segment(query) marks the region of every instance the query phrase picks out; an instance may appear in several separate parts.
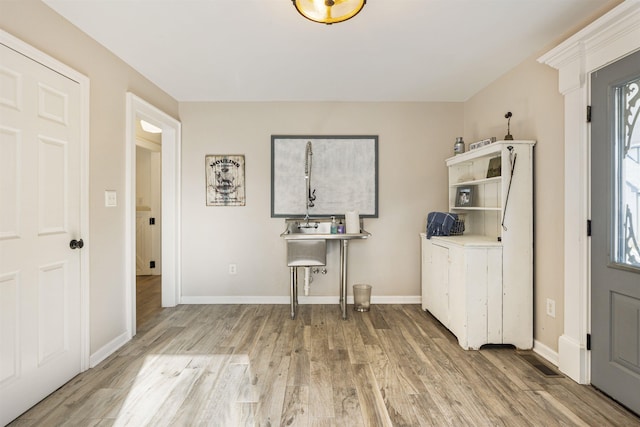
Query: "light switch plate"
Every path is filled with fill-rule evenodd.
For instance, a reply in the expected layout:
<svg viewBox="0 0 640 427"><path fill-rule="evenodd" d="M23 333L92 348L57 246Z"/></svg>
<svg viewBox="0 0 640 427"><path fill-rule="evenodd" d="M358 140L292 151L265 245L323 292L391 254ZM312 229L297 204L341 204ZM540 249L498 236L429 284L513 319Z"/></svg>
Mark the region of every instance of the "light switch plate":
<svg viewBox="0 0 640 427"><path fill-rule="evenodd" d="M115 190L105 190L105 207L116 207L117 205L117 194Z"/></svg>

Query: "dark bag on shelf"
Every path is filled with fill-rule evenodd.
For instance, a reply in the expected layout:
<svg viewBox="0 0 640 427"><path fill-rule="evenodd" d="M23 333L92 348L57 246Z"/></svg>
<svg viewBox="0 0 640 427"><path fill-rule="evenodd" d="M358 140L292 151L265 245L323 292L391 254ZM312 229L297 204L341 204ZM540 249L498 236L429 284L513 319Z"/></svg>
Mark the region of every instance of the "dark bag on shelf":
<svg viewBox="0 0 640 427"><path fill-rule="evenodd" d="M464 222L458 218L457 214L446 212L430 212L427 217L427 223L426 230L427 238L429 239L433 236L439 236L460 235L464 230Z"/></svg>

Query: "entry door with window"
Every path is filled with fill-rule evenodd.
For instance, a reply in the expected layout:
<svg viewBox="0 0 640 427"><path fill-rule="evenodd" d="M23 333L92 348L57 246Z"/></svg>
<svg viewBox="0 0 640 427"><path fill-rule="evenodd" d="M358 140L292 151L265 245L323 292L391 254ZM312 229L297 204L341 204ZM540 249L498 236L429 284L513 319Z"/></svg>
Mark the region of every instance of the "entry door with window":
<svg viewBox="0 0 640 427"><path fill-rule="evenodd" d="M80 133L81 93L80 84L0 43L0 425L4 425L65 383L81 370L81 319L80 250L83 245L79 235L80 229Z"/></svg>
<svg viewBox="0 0 640 427"><path fill-rule="evenodd" d="M591 201L592 223L591 256L592 336L592 384L640 415L640 51L591 74L592 123L591 128Z"/></svg>

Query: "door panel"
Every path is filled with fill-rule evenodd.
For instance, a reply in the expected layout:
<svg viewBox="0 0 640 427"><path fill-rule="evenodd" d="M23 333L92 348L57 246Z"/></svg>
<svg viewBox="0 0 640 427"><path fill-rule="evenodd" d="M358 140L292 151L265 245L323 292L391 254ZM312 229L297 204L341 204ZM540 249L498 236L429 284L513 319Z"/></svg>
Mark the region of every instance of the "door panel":
<svg viewBox="0 0 640 427"><path fill-rule="evenodd" d="M14 238L18 236L19 219L18 200L20 190L17 167L17 160L20 155L20 132L16 129L0 126L0 181L2 184L1 195L2 199L5 203L0 204L0 239Z"/></svg>
<svg viewBox="0 0 640 427"><path fill-rule="evenodd" d="M56 356L64 353L69 347L68 343L67 304L69 297L67 287L67 271L65 263L56 263L40 268L39 272L38 291L38 355L39 353L38 364L43 365Z"/></svg>
<svg viewBox="0 0 640 427"><path fill-rule="evenodd" d="M19 352L18 343L18 282L19 278L16 272L11 273L0 276L0 336L2 344L0 347L0 386L14 380L18 373Z"/></svg>
<svg viewBox="0 0 640 427"><path fill-rule="evenodd" d="M640 124L640 51L592 73L591 177L592 238L591 243L592 384L636 412L640 413L640 316L640 258L638 254L637 237L640 226Z"/></svg>
<svg viewBox="0 0 640 427"><path fill-rule="evenodd" d="M136 211L136 275L148 275L152 274L152 270L150 269L151 253L151 226L149 225L150 211Z"/></svg>
<svg viewBox="0 0 640 427"><path fill-rule="evenodd" d="M39 178L38 189L38 197L39 235L58 233L65 233L67 229L67 215L66 202L68 198L66 181L68 181L67 154L67 141L60 140L39 136L38 153L38 174Z"/></svg>
<svg viewBox="0 0 640 427"><path fill-rule="evenodd" d="M69 247L70 239L80 239L80 85L0 43L0 191L0 425L6 424L81 371L80 300L80 252Z"/></svg>

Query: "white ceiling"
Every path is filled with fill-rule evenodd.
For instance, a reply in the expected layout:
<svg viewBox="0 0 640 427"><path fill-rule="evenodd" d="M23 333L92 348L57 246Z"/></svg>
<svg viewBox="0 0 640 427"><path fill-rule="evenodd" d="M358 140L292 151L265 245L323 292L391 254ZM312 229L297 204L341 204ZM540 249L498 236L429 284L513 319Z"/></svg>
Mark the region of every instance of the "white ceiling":
<svg viewBox="0 0 640 427"><path fill-rule="evenodd" d="M349 21L329 26L311 22L299 15L289 0L43 0L48 5L179 101L464 101L520 62L565 37L586 19L620 0L369 0L361 13Z"/></svg>

